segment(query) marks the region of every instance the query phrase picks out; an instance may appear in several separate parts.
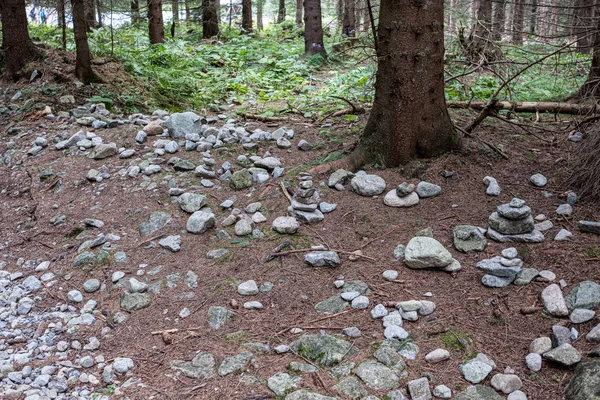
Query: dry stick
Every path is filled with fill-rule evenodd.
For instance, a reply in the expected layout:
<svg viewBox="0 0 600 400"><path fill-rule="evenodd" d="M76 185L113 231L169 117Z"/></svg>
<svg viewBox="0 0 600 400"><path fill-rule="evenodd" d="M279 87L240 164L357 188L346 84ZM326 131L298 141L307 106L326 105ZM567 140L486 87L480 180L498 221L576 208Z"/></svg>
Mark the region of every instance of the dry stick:
<svg viewBox="0 0 600 400"><path fill-rule="evenodd" d="M284 195L288 200L291 204L292 200L292 199L290 195L287 191L283 182L282 180L279 184L280 188Z"/></svg>
<svg viewBox="0 0 600 400"><path fill-rule="evenodd" d="M469 132L455 125L455 129L456 128L460 131L467 136L479 141L480 141L502 156L503 158L508 160L510 158L496 146L493 144L485 140L480 138L473 135ZM483 117L487 116L487 114Z"/></svg>
<svg viewBox="0 0 600 400"><path fill-rule="evenodd" d="M372 32L373 34L374 46L376 54L378 50L378 45L377 30L375 24L372 7L371 2L370 0L366 0L371 26Z"/></svg>
<svg viewBox="0 0 600 400"><path fill-rule="evenodd" d="M261 262L261 264L265 264L266 262L271 261L274 257L271 256L274 254L280 252L286 247L288 247L292 244L290 240L286 240L278 245L275 249L270 252Z"/></svg>
<svg viewBox="0 0 600 400"><path fill-rule="evenodd" d="M287 255L297 253L307 252L314 251L314 249L310 248L307 248L303 249L296 249L283 252L273 253L272 252L271 257L275 258L275 257ZM347 251L332 249L328 249L331 251L337 252L339 253L351 255L367 259L373 261L377 261L377 260L371 257Z"/></svg>
<svg viewBox="0 0 600 400"><path fill-rule="evenodd" d="M491 97L491 99L481 112L475 119L472 123L467 126L464 130L470 133L492 112L493 108L498 101L497 97L502 90L513 80L519 76L524 72L535 65L536 65L576 43L579 39L566 44L563 46L551 53L531 63L524 67L515 74L505 81L494 93ZM592 36L596 32L592 32L584 37Z"/></svg>
<svg viewBox="0 0 600 400"><path fill-rule="evenodd" d="M295 121L299 121L296 119L280 117L268 117L250 114L242 113L238 114L244 118L248 119L252 119L256 120L260 122L278 122Z"/></svg>

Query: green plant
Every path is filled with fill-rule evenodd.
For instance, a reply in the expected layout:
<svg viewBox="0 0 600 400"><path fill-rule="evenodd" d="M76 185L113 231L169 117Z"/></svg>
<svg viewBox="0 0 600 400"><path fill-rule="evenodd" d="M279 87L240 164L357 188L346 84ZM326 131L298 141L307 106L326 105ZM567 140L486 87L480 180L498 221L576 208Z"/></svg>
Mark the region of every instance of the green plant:
<svg viewBox="0 0 600 400"><path fill-rule="evenodd" d="M452 329L440 335L439 337L445 347L449 350L461 353L463 359L465 360L473 358L477 355L477 350L474 342L467 332L456 330L452 330Z"/></svg>

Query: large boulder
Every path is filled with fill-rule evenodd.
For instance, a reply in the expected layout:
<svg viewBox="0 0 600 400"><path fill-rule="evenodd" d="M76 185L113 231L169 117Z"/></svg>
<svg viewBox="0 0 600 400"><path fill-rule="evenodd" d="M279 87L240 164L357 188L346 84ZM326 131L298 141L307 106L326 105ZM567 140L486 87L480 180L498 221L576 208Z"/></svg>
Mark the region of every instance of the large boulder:
<svg viewBox="0 0 600 400"><path fill-rule="evenodd" d="M297 353L303 357L322 366L332 366L340 362L345 358L355 354L356 352L351 343L331 335L303 335L291 344L291 348Z"/></svg>
<svg viewBox="0 0 600 400"><path fill-rule="evenodd" d="M201 134L202 130L202 125L205 120L193 112L184 112L182 113L176 113L172 114L166 123L166 127L168 130L170 138L185 138L186 134Z"/></svg>
<svg viewBox="0 0 600 400"><path fill-rule="evenodd" d="M567 400L600 400L600 360L594 360L592 361L582 362L576 367L572 378L565 390L565 396Z"/></svg>
<svg viewBox="0 0 600 400"><path fill-rule="evenodd" d="M408 267L415 269L438 268L444 268L451 264L453 260L451 254L441 243L434 239L429 237L418 236L410 240L405 250L405 257L404 261Z"/></svg>

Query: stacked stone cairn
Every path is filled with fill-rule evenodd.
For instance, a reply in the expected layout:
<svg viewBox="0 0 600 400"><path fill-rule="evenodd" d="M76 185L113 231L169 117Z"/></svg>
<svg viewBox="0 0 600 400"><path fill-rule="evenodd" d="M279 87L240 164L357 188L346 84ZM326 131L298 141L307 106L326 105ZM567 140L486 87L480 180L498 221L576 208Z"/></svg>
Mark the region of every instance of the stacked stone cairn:
<svg viewBox="0 0 600 400"><path fill-rule="evenodd" d="M517 257L518 254L516 249L511 247L503 250L500 256L489 259L485 259L477 263L475 267L486 273L481 280L483 285L487 287L498 288L505 287L513 283L521 271L524 262Z"/></svg>
<svg viewBox="0 0 600 400"><path fill-rule="evenodd" d="M306 223L311 224L320 222L324 219L324 215L318 208L320 197L319 191L313 185L312 175L304 172L299 174L299 186L292 199L290 207L288 209L288 213L295 218L301 223Z"/></svg>
<svg viewBox="0 0 600 400"><path fill-rule="evenodd" d="M392 207L409 207L415 205L419 203L419 196L415 190L415 185L411 183L404 182L395 189L387 193L383 201L385 205Z"/></svg>
<svg viewBox="0 0 600 400"><path fill-rule="evenodd" d="M203 165L198 166L195 170L195 174L200 177L205 178L212 179L216 177L216 174L214 170L215 161L208 152L202 153L203 157L202 162L203 160Z"/></svg>
<svg viewBox="0 0 600 400"><path fill-rule="evenodd" d="M513 198L510 203L504 204L497 207L497 211L491 214L488 219L489 227L487 234L492 240L499 242L517 242L538 243L544 240L543 234L538 230L536 230L530 207L526 205L524 200Z"/></svg>

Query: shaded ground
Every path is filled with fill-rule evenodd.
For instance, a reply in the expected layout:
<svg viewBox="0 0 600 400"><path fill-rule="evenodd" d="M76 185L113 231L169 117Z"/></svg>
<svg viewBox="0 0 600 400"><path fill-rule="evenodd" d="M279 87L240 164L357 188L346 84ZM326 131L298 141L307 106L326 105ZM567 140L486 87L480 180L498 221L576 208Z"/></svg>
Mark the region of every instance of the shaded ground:
<svg viewBox="0 0 600 400"><path fill-rule="evenodd" d="M346 280L362 280L370 285L372 305L385 301L422 299L425 292L432 292L437 309L432 317L404 323L413 341L422 348L417 360L407 361L410 375L401 382L430 375L433 385L446 384L456 393L468 386L458 370L458 363L480 350L496 361L500 373L506 366L516 370L530 399L560 399L572 372L546 363L538 375L527 371L523 362L532 338L549 335L556 320L541 313L525 316L519 313L520 307L538 304L545 283L534 282L528 286L489 290L480 284L481 272L473 268L478 259L492 257L508 246L491 242L480 255L467 255L451 250L464 267L457 273L411 270L393 259L393 250L398 243L407 243L420 228L432 227L435 238L452 250L452 227L463 223L487 227L487 218L496 206L517 197L527 200L535 215L542 213L553 219L554 227L541 245L517 245L526 267L551 270L567 282L566 294L583 279L600 280L599 259L586 261L586 249L599 247L598 237L580 233L574 226L579 219L600 220L598 204L577 203L571 219L556 219L554 209L565 201L562 180L573 144L561 136L552 146L533 137L491 124L476 132L503 149L508 161L475 142L466 143L464 151L450 153L432 161L418 161L402 169L372 170L386 180L389 189L406 180L425 180L442 186L442 194L407 210L384 207L381 198L364 198L348 190L341 192L321 187L323 200L339 205L322 223L303 227L292 238L270 232L271 220L286 213L288 203L277 184L269 183L234 193L227 185L204 191L218 220L230 214L217 205L235 193L240 210L253 201L261 201L269 222L258 225L266 235L266 239L248 239L248 247L215 238L216 229L200 235L182 234L188 215L171 202L166 184L170 176L197 186L199 178L169 171L148 178L121 178L115 172L129 163L116 157L100 161L90 160L77 150L72 157L50 149L19 164L0 168L2 252L9 271L17 270L16 259L54 259L51 269L57 276L72 274L44 294L42 303L50 306L66 301L66 293L91 277L99 278L108 290L83 296L97 300L102 315L109 317L119 310L120 288L111 287L111 273L120 269L132 278L144 263L146 272L159 265L165 266L158 276L141 276L152 282L178 272L182 278L173 289L164 288L148 308L130 314L125 324L113 326L112 338L104 338L99 352L109 359L127 356L137 362L133 373L150 387L125 390L129 398L233 399L255 394L273 395L265 386L241 383L238 376L216 377L203 383L174 375L168 364L172 359L191 359L198 350L212 352L218 361L242 351L242 341L287 344L299 336L281 332L291 327L338 334L343 327L357 326L364 335L353 342L360 351L349 360L358 362L369 357L374 343L384 340L381 322L370 319L369 310L354 311L319 321L313 305L339 292L332 283L342 275ZM360 126L341 122L319 134L319 125L295 123L285 125L296 130L295 142L302 137L318 147L307 152L279 150L273 142L261 143L258 155L267 151L282 159L287 172L282 179L295 183L294 176L350 140ZM121 235L115 250L127 252L127 263L110 263L82 269L71 267L81 241L70 235L84 218L98 218L107 223L102 232ZM345 251L362 250L370 259L351 261L343 254L341 267L333 269L313 269L304 265L301 254L292 254L261 265L262 259L283 240L291 239L296 249L321 244ZM182 250L175 254L156 246L148 250L136 229L151 211L168 211L174 218L160 233L182 235ZM238 315L219 331L211 331L206 321L209 306L228 306L233 298L239 303L256 299L265 305L264 311L234 310ZM45 130L50 137L63 130L75 133L78 127L33 118L20 124L33 132L17 141L20 150L26 151L36 134ZM257 355L258 367L247 372L262 379L285 370L290 361L303 361L290 353L283 355ZM151 141L145 145L134 144L136 127L121 127L97 132L107 142L136 149L139 156L150 149ZM246 298L237 295L235 282L249 279L276 284L273 291ZM330 388L336 381L323 369L316 379L305 373L300 386L340 396ZM426 364L421 357L440 346L452 352L452 360L434 365ZM218 165L246 153L239 145L212 151ZM89 169L107 165L113 177L100 183L90 183L84 178ZM539 172L550 178L546 190L555 194L549 199L529 184L529 176ZM496 177L503 191L499 198L486 196L482 178L487 175ZM107 318L99 317L99 323L81 330L77 338L100 337ZM207 250L227 247L232 255L219 261L205 259ZM385 282L380 275L386 269L397 269L404 283ZM572 241L555 242L551 239L563 227L575 233ZM168 345L152 331L180 328ZM199 275L198 287L190 290L183 279L189 269ZM200 153L180 151L175 155L199 164ZM583 337L598 321L598 317L577 327ZM58 215L67 215L66 223L54 227L48 220ZM54 174L41 183L37 174L50 166ZM456 337L469 337L473 344L466 347L456 346ZM139 185L145 179L158 183L157 189L147 190ZM582 338L574 346L583 353L592 347ZM193 313L182 321L177 314L185 306ZM239 340L227 339L225 335L243 330ZM179 294L194 292L192 300L181 300ZM252 126L274 131L274 127L252 122ZM456 172L450 179L441 177L444 170ZM386 392L368 391L382 397ZM321 175L314 182L327 181Z"/></svg>

